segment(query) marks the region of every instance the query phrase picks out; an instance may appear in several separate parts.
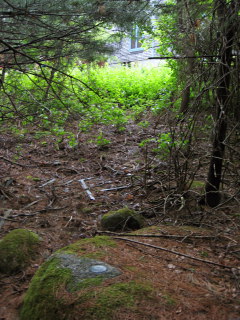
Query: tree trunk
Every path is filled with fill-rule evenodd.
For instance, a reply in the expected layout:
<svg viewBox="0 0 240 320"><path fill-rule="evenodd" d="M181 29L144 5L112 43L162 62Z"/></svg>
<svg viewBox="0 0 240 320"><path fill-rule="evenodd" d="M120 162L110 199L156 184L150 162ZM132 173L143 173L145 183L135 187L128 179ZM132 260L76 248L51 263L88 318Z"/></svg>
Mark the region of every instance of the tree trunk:
<svg viewBox="0 0 240 320"><path fill-rule="evenodd" d="M2 70L2 72L0 78L0 88L2 88L4 84L5 77L6 71L6 69L3 65Z"/></svg>
<svg viewBox="0 0 240 320"><path fill-rule="evenodd" d="M178 12L178 26L180 33L185 33L184 45L182 48L182 55L188 57L194 56L194 47L193 42L190 36L192 33L192 25L189 13L187 13L188 9L186 9L187 3L183 0L177 0ZM183 64L181 74L182 72L181 78L184 79L185 87L182 92L181 99L180 113L186 114L188 110L190 103L191 88L192 86L189 80L190 80L193 74L195 65L194 59L187 59Z"/></svg>
<svg viewBox="0 0 240 320"><path fill-rule="evenodd" d="M191 85L192 84L188 83L182 93L181 102L180 113L186 114L189 108L190 102L191 89ZM194 59L187 59L186 73L189 75L189 79L190 79L194 72ZM187 56L193 56L194 54L193 50L190 49L185 52Z"/></svg>
<svg viewBox="0 0 240 320"><path fill-rule="evenodd" d="M224 0L216 0L217 9L220 26L223 26L222 30L221 39L219 70L219 84L216 92L217 108L217 118L214 132L213 147L205 190L205 197L206 203L211 207L215 207L220 204L221 199L220 186L222 175L222 170L225 147L225 143L227 128L227 118L230 94L229 90L231 81L231 75L232 49L234 34L234 26L231 22L231 18L234 13L234 4L228 5Z"/></svg>

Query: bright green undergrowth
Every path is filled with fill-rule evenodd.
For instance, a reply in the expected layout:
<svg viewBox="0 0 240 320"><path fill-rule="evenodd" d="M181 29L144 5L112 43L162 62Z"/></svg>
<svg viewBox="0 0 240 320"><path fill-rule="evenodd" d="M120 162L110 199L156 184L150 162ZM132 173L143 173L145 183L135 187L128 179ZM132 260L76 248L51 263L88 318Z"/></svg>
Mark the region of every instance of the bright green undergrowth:
<svg viewBox="0 0 240 320"><path fill-rule="evenodd" d="M93 68L80 73L75 68L72 73L77 77L81 76L81 79L92 86L96 91L99 90L102 96L113 103L116 102L123 108L135 108L138 106L150 107L154 109L161 108L161 102L164 101L170 90L170 80L171 74L169 69L163 65L156 68L122 67L113 68L109 67L105 68Z"/></svg>
<svg viewBox="0 0 240 320"><path fill-rule="evenodd" d="M7 95L2 95L1 99L3 124L10 119L15 120L17 116L21 118L21 127L17 126L15 121L8 125L16 135L23 136L30 130L26 129L34 123L38 124L38 130L34 132L36 139L40 139L53 133L57 138L57 144L66 138L71 148L77 144L76 138L71 129L66 130L66 125L73 119L79 120L79 131L89 131L94 124L100 124L113 125L117 131L123 131L130 118L140 122L146 111L157 113L169 106L171 93L174 87L170 69L163 65L156 68L124 67L113 68L108 66L104 68L83 66L71 67L64 71L71 77L56 72L51 83L45 80L50 77L51 70L47 67L41 70L36 66L26 74L15 71L9 71L6 76L5 85ZM95 143L101 147L110 143L101 132L96 135Z"/></svg>

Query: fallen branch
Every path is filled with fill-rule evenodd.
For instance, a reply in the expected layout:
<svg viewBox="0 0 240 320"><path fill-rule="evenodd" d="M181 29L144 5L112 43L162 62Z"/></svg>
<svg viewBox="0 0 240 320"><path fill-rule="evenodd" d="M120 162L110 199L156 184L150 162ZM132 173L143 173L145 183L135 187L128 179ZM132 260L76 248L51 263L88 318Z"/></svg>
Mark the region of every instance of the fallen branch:
<svg viewBox="0 0 240 320"><path fill-rule="evenodd" d="M103 181L96 185L94 186L97 187L108 184L112 184L114 182L110 180L108 181Z"/></svg>
<svg viewBox="0 0 240 320"><path fill-rule="evenodd" d="M24 210L34 205L35 204L36 204L42 200L40 199L35 201L34 201L27 205L23 208Z"/></svg>
<svg viewBox="0 0 240 320"><path fill-rule="evenodd" d="M64 163L62 163L59 161L56 161L52 162L35 162L38 166L42 167L46 167L59 166L63 164Z"/></svg>
<svg viewBox="0 0 240 320"><path fill-rule="evenodd" d="M52 179L39 186L39 188L41 188L47 185L54 183L56 180L55 178Z"/></svg>
<svg viewBox="0 0 240 320"><path fill-rule="evenodd" d="M201 239L205 239L209 240L211 239L215 239L219 236L203 236L191 234L187 235L181 235L163 234L135 234L117 233L109 231L102 231L98 230L97 233L103 234L101 233L108 234L117 236L130 237L139 237L158 238L166 238L181 239L188 238Z"/></svg>
<svg viewBox="0 0 240 320"><path fill-rule="evenodd" d="M0 186L0 192L6 199L11 200L13 200L11 199L16 197L8 191L6 191L4 187Z"/></svg>
<svg viewBox="0 0 240 320"><path fill-rule="evenodd" d="M112 187L114 188L102 189L100 190L101 192L112 191L120 190L125 189L132 187L132 185L126 185L127 186Z"/></svg>
<svg viewBox="0 0 240 320"><path fill-rule="evenodd" d="M161 247L145 243L137 241L130 239L119 237L113 237L113 239L121 240L138 244L153 248L155 249L164 251L170 253L180 256L186 257L186 258L201 262L213 265L231 270L236 268L233 267L221 264L207 260L202 259L198 258L182 253L176 251Z"/></svg>
<svg viewBox="0 0 240 320"><path fill-rule="evenodd" d="M11 164L19 166L24 168L25 167L29 167L33 168L37 166L29 165L24 165L19 163L6 158L2 156L0 156L0 159L2 159L7 162L11 163Z"/></svg>
<svg viewBox="0 0 240 320"><path fill-rule="evenodd" d="M58 172L67 172L72 173L79 174L79 171L75 170L77 169L71 168L59 168L55 171Z"/></svg>
<svg viewBox="0 0 240 320"><path fill-rule="evenodd" d="M1 220L9 221L14 222L18 222L18 220L16 220L4 217L1 216L0 219L0 228L1 228L3 224L1 224Z"/></svg>
<svg viewBox="0 0 240 320"><path fill-rule="evenodd" d="M75 180L73 179L71 180L70 180L62 184L63 186L68 185L69 185Z"/></svg>
<svg viewBox="0 0 240 320"><path fill-rule="evenodd" d="M65 226L64 224L64 228L67 227L72 220L73 218L73 216L71 216L69 220L66 224Z"/></svg>
<svg viewBox="0 0 240 320"><path fill-rule="evenodd" d="M8 217L10 218L14 218L24 216L34 216L38 214L44 213L48 211L54 211L61 210L66 208L66 206L64 207L56 207L58 208L47 207L43 209L39 210L35 212L25 213L21 213L16 215L12 215Z"/></svg>
<svg viewBox="0 0 240 320"><path fill-rule="evenodd" d="M82 179L78 180L80 183L82 187L87 194L91 200L95 200L95 198L92 193L89 189L85 182L86 179Z"/></svg>
<svg viewBox="0 0 240 320"><path fill-rule="evenodd" d="M111 166L104 165L104 168L109 169L110 169L110 172L111 170L114 174L115 175L124 175L125 173L125 172L118 170L115 169L110 167Z"/></svg>

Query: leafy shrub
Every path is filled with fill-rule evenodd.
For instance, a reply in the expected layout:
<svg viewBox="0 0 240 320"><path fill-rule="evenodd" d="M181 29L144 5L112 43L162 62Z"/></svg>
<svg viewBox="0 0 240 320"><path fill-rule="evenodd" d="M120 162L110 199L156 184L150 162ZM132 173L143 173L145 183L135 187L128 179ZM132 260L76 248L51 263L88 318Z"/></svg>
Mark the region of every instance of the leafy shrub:
<svg viewBox="0 0 240 320"><path fill-rule="evenodd" d="M50 72L49 68L45 68L43 77L42 71L39 67L35 67L27 73L23 73L15 71L10 71L6 76L5 82L6 92L11 98L2 97L1 102L3 106L0 116L4 119L19 117L23 119L22 124L24 127L37 121L40 131L49 131L59 136L63 135L70 138L71 144L75 144L73 138L69 132L65 132L64 127L66 122L70 117L75 116L79 121L79 130L89 130L94 123L110 124L115 126L117 130L121 131L125 129L126 124L131 117L140 120L139 118L147 110L157 112L168 106L173 85L172 84L170 68L163 66L157 68L121 67L114 68L110 67L101 68L97 67L91 68L69 67L68 73L70 77L65 76L57 71L50 83Z"/></svg>

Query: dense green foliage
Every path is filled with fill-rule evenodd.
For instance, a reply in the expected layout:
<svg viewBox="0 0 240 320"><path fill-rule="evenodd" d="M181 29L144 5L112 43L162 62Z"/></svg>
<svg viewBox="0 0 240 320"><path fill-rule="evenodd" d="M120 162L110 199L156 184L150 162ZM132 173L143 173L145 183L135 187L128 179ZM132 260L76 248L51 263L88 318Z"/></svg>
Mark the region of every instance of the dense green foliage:
<svg viewBox="0 0 240 320"><path fill-rule="evenodd" d="M67 120L72 117L78 120L80 130L88 130L94 123L111 124L115 126L117 130L124 130L126 123L130 117L138 119L139 115L144 113L148 110L158 113L161 110L168 107L171 90L173 86L170 69L163 65L161 67L150 69L120 67L116 68L107 67L103 68L80 65L68 70L70 77L60 73L56 73L46 100L46 91L48 88L48 83L47 78L39 77L42 71L36 69L35 73L30 75L23 73L10 72L6 76L5 81L8 92L12 96L11 103L14 101L15 108L13 108L8 100L7 95L3 97L2 103L4 106L1 111L4 124L6 119L16 119L16 108L23 127L33 123L38 123L39 131L35 133L37 138L50 133L56 134L61 139L64 135L68 137L70 146L74 146L75 142L74 136L69 132L65 132L65 125ZM24 134L24 130L19 130L13 123L11 129L18 134ZM98 143L104 143L104 137L99 136Z"/></svg>

